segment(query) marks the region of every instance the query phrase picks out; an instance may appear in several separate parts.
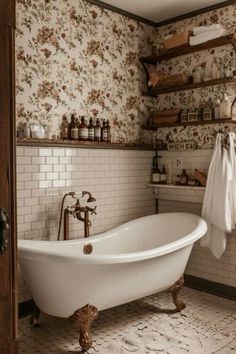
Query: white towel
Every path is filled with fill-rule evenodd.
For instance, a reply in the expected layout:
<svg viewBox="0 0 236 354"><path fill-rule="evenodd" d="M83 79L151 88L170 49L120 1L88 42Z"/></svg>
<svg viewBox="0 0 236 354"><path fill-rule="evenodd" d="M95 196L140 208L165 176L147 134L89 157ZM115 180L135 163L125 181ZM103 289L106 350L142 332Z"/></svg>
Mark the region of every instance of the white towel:
<svg viewBox="0 0 236 354"><path fill-rule="evenodd" d="M232 177L231 188L230 197L232 209L233 227L234 228L235 228L236 222L236 162L235 145L234 147L235 139L235 134L233 133L229 133L229 155L232 168Z"/></svg>
<svg viewBox="0 0 236 354"><path fill-rule="evenodd" d="M190 36L189 44L192 46L202 43L203 43L210 40L220 37L226 34L226 32L223 28L222 30L216 30L200 33L198 35L194 36Z"/></svg>
<svg viewBox="0 0 236 354"><path fill-rule="evenodd" d="M193 30L192 29L194 35L198 35L198 34L210 31L220 30L224 30L224 29L223 25L219 24L213 24L209 26L202 26L194 27Z"/></svg>
<svg viewBox="0 0 236 354"><path fill-rule="evenodd" d="M216 258L220 258L225 250L227 238L227 233L231 231L233 226L232 213L232 204L230 198L232 175L232 168L228 152L224 147L222 150L222 135L218 133L209 169L206 188L202 210L202 215L208 223L208 230L205 236L201 240L200 245L204 247L208 247Z"/></svg>

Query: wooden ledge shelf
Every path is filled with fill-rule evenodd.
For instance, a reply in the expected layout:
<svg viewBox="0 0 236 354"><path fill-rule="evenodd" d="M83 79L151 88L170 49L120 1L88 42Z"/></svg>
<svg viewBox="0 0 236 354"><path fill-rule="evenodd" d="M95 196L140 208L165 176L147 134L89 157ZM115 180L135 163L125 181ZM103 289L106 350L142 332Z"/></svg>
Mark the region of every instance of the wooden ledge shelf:
<svg viewBox="0 0 236 354"><path fill-rule="evenodd" d="M152 145L142 144L134 144L116 143L96 142L92 142L84 141L86 142L78 141L61 140L39 139L17 138L17 146L23 146L46 147L54 147L75 148L79 148L100 149L104 149L137 150L146 150L153 151L154 149Z"/></svg>
<svg viewBox="0 0 236 354"><path fill-rule="evenodd" d="M154 90L151 92L146 93L145 96L155 97L161 94L188 90L192 90L196 89L201 88L218 85L232 83L236 83L236 77L230 77L228 78L223 78L211 80L199 83L184 84L182 85L174 86L162 88L158 88Z"/></svg>
<svg viewBox="0 0 236 354"><path fill-rule="evenodd" d="M206 121L188 122L168 123L164 123L153 126L154 125L143 125L142 128L144 130L156 130L159 128L170 127L168 128L177 127L198 126L208 125L217 124L236 124L236 121L231 119L219 119L217 120Z"/></svg>
<svg viewBox="0 0 236 354"><path fill-rule="evenodd" d="M232 34L224 36L193 46L188 45L176 48L170 49L165 52L161 54L156 56L152 55L152 56L143 57L139 60L145 63L155 65L159 62L188 54L190 54L196 52L226 45L236 43L236 38L235 34Z"/></svg>

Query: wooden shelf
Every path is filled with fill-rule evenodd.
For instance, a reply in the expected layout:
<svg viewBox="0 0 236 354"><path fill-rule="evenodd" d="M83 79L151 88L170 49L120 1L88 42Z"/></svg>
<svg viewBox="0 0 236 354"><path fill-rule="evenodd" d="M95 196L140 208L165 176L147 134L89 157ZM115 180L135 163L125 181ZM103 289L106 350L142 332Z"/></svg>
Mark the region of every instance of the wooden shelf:
<svg viewBox="0 0 236 354"><path fill-rule="evenodd" d="M151 125L143 125L142 128L144 130L157 130L158 128L167 127L178 127L197 126L213 124L227 124L229 123L236 124L236 121L235 121L231 119L219 119L217 120L206 121L188 122L184 123L186 122L170 123L165 123L159 124L155 126Z"/></svg>
<svg viewBox="0 0 236 354"><path fill-rule="evenodd" d="M153 146L152 145L144 144L136 144L114 143L99 142L81 141L58 140L43 139L19 138L18 138L17 139L17 146L24 146L47 147L57 147L74 148L78 148L101 149L110 149L133 150L154 150Z"/></svg>
<svg viewBox="0 0 236 354"><path fill-rule="evenodd" d="M211 80L199 83L193 84L186 84L182 85L174 86L163 88L158 88L152 91L153 92L148 92L148 93L144 95L147 96L155 97L161 94L169 93L174 92L189 90L205 87L218 85L232 83L236 82L236 77L232 77L228 78L223 78Z"/></svg>
<svg viewBox="0 0 236 354"><path fill-rule="evenodd" d="M144 63L149 64L155 65L159 62L188 54L217 47L223 46L228 44L232 44L236 42L236 38L235 34L232 34L221 37L193 46L188 45L171 49L157 56L149 56L140 58L140 61Z"/></svg>

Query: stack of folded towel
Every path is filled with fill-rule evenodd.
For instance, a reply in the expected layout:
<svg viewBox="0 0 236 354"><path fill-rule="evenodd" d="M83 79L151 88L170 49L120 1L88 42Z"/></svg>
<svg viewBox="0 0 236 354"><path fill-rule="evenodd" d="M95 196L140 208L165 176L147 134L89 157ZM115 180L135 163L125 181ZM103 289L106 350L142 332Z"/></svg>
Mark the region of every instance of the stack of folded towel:
<svg viewBox="0 0 236 354"><path fill-rule="evenodd" d="M189 42L191 46L195 45L220 37L224 35L226 35L226 31L222 25L220 24L212 24L214 25L206 26L201 26L193 28L193 36L190 37L190 41Z"/></svg>

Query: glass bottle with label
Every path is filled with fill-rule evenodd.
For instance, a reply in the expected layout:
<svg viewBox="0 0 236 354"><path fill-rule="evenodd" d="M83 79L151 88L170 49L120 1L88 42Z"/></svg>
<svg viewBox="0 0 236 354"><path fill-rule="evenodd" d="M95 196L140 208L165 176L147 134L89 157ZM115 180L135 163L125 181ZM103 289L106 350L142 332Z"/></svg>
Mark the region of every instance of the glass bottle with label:
<svg viewBox="0 0 236 354"><path fill-rule="evenodd" d="M103 142L107 142L108 134L108 132L107 125L105 120L103 120L103 124L101 130L101 141Z"/></svg>
<svg viewBox="0 0 236 354"><path fill-rule="evenodd" d="M85 120L83 116L82 115L81 122L79 128L79 140L84 141L88 140L88 127Z"/></svg>
<svg viewBox="0 0 236 354"><path fill-rule="evenodd" d="M158 165L158 152L156 148L155 156L153 157L152 168L152 183L160 183L160 171Z"/></svg>
<svg viewBox="0 0 236 354"><path fill-rule="evenodd" d="M68 139L71 140L78 140L78 135L79 131L78 127L76 123L76 119L75 114L72 114L71 117L71 121L68 126Z"/></svg>
<svg viewBox="0 0 236 354"><path fill-rule="evenodd" d="M161 182L161 172L158 165L157 165L155 169L153 169L152 174L152 183L156 184L160 184Z"/></svg>
<svg viewBox="0 0 236 354"><path fill-rule="evenodd" d="M218 120L219 118L220 120L220 100L218 99L215 104L214 109L214 119Z"/></svg>
<svg viewBox="0 0 236 354"><path fill-rule="evenodd" d="M220 104L220 118L222 119L226 119L231 118L231 104L232 106L231 96L225 93L224 96L224 97Z"/></svg>
<svg viewBox="0 0 236 354"><path fill-rule="evenodd" d="M107 121L107 141L110 142L111 142L111 129L108 119Z"/></svg>
<svg viewBox="0 0 236 354"><path fill-rule="evenodd" d="M165 167L165 165L163 165L163 167L160 177L160 181L162 184L166 184L167 182L167 173Z"/></svg>
<svg viewBox="0 0 236 354"><path fill-rule="evenodd" d="M95 136L94 131L95 130L94 127L92 118L90 118L88 129L88 139L89 141L93 141L95 140Z"/></svg>
<svg viewBox="0 0 236 354"><path fill-rule="evenodd" d="M184 170L183 168L182 174L180 176L180 184L183 185L188 185L189 176L188 175L185 168Z"/></svg>
<svg viewBox="0 0 236 354"><path fill-rule="evenodd" d="M98 118L96 121L96 124L94 128L94 140L98 142L101 141L101 126Z"/></svg>

